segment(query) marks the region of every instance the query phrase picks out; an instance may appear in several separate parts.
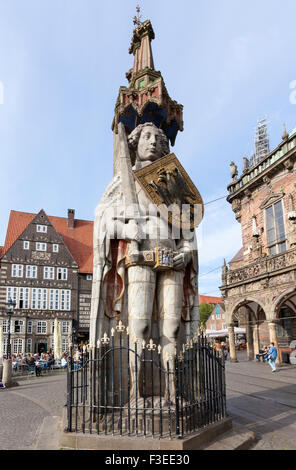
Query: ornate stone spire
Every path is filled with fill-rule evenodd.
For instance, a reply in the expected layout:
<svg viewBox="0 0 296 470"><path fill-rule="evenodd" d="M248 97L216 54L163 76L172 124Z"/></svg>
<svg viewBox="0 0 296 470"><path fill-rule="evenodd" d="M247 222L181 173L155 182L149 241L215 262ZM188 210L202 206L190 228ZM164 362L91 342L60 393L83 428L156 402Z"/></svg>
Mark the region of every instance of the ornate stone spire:
<svg viewBox="0 0 296 470"><path fill-rule="evenodd" d="M173 146L178 130L183 131L183 106L175 101L171 99L166 89L164 81L160 72L155 70L151 45L151 41L156 37L149 19L141 23L139 15L133 19L136 26L133 32L129 53L134 55L134 62L133 67L126 75L129 82L128 88L121 85L115 108L115 114L111 129L117 133L118 129L118 123L122 122L125 126L127 133L129 133L139 124L147 122L152 122L164 131Z"/></svg>

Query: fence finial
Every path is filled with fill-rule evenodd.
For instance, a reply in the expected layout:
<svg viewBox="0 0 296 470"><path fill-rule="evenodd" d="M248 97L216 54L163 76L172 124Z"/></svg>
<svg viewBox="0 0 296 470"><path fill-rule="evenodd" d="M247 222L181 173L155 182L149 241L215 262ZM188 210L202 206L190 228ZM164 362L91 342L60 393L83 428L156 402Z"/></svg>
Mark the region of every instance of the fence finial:
<svg viewBox="0 0 296 470"><path fill-rule="evenodd" d="M107 344L105 345L109 344L110 340L109 336L108 338L106 331L103 336L103 338L101 338L101 340L104 345Z"/></svg>
<svg viewBox="0 0 296 470"><path fill-rule="evenodd" d="M120 319L118 325L116 325L116 330L121 333L125 330L125 326L123 324L121 320Z"/></svg>
<svg viewBox="0 0 296 470"><path fill-rule="evenodd" d="M153 343L153 339L151 338L147 346L147 349L151 351L154 351L156 349L156 345Z"/></svg>

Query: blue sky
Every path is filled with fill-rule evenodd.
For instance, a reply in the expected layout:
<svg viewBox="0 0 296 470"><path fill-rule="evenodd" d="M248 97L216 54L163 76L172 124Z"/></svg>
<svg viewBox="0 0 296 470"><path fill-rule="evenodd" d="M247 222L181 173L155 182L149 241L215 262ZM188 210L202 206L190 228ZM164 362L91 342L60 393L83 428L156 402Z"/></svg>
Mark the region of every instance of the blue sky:
<svg viewBox="0 0 296 470"><path fill-rule="evenodd" d="M78 219L93 219L95 208L104 189L112 177L113 141L111 126L119 86L128 84L124 75L132 66L133 58L128 53L133 27L132 20L137 2L128 0L108 2L96 0L0 0L0 80L4 88L4 103L0 105L0 147L1 169L0 244L4 243L10 209L34 213L43 208L48 215L65 216L68 208L74 208ZM250 156L253 150L254 130L258 118L267 115L271 149L277 146L281 139L283 121L289 133L296 125L296 105L290 102L290 83L296 79L295 55L296 33L295 24L296 0L273 1L212 0L196 1L141 0L142 19L151 19L156 37L152 44L155 67L161 71L171 97L184 105L184 132L178 134L173 150L198 188L205 203L224 196L230 180L229 163L233 159L241 170L243 155ZM229 204L223 199L207 206L199 237L200 279L200 293L220 296L221 269L213 270L232 258L241 246L240 225L236 222Z"/></svg>

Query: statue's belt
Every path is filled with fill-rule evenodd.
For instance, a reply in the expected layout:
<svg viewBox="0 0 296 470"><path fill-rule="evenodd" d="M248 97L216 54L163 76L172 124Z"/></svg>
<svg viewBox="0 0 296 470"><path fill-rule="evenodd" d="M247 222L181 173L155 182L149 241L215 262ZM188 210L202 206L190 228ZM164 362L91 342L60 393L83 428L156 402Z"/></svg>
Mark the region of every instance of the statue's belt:
<svg viewBox="0 0 296 470"><path fill-rule="evenodd" d="M153 250L149 250L139 251L134 253L128 252L125 259L125 265L126 267L138 265L146 265L150 266L155 270L166 270L173 269L173 258L178 253L170 249L157 247Z"/></svg>

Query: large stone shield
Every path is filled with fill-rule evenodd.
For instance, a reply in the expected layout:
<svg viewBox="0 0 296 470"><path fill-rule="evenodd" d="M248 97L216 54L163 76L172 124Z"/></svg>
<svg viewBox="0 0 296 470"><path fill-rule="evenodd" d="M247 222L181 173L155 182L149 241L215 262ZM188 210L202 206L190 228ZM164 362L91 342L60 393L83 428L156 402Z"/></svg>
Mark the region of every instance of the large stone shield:
<svg viewBox="0 0 296 470"><path fill-rule="evenodd" d="M160 213L171 225L185 229L192 229L200 224L204 214L204 207L202 199L199 192L174 153L172 153L163 157L141 169L134 172L135 178L143 189L151 201L157 206Z"/></svg>

